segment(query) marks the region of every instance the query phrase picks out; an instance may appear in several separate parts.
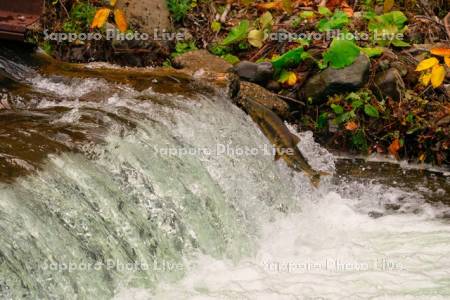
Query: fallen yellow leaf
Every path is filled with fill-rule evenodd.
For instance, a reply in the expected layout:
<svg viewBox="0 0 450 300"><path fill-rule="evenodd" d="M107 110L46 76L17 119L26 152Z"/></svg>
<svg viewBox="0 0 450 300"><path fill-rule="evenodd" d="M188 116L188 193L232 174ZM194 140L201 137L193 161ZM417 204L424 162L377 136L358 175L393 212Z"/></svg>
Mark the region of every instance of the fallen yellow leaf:
<svg viewBox="0 0 450 300"><path fill-rule="evenodd" d="M434 55L441 56L450 56L450 48L434 48L430 50L430 53Z"/></svg>
<svg viewBox="0 0 450 300"><path fill-rule="evenodd" d="M253 29L255 30L251 30L248 35L248 40L251 45L255 47L260 48L263 46L264 36L264 32L261 30Z"/></svg>
<svg viewBox="0 0 450 300"><path fill-rule="evenodd" d="M115 22L118 28L121 32L125 32L127 30L128 26L124 12L120 9L116 9L115 8L114 13Z"/></svg>
<svg viewBox="0 0 450 300"><path fill-rule="evenodd" d="M434 57L431 58L427 59L426 59L420 62L417 67L416 70L417 71L421 71L426 70L430 68L431 68L439 63L438 59Z"/></svg>
<svg viewBox="0 0 450 300"><path fill-rule="evenodd" d="M97 28L101 28L106 22L108 18L111 11L109 8L102 8L97 11L95 16L93 20L91 25L91 29Z"/></svg>
<svg viewBox="0 0 450 300"><path fill-rule="evenodd" d="M444 81L446 73L444 66L440 65L435 65L433 68L431 78L431 82L433 87L436 88L440 86Z"/></svg>
<svg viewBox="0 0 450 300"><path fill-rule="evenodd" d="M431 75L433 74L429 73L425 73L421 75L420 79L421 83L425 86L428 86L431 80Z"/></svg>
<svg viewBox="0 0 450 300"><path fill-rule="evenodd" d="M447 66L450 67L450 56L446 56L445 58L444 56L444 60Z"/></svg>
<svg viewBox="0 0 450 300"><path fill-rule="evenodd" d="M115 6L117 1L118 0L110 0L110 4L111 6Z"/></svg>

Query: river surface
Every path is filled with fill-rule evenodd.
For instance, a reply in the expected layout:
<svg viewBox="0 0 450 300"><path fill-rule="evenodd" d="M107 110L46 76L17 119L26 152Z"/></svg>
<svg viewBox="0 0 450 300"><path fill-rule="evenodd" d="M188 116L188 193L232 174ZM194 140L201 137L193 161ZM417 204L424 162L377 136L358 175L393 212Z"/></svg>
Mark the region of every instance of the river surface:
<svg viewBox="0 0 450 300"><path fill-rule="evenodd" d="M0 49L0 299L450 299L450 182L448 170L429 170L422 166L365 160L334 155L314 142L310 132L297 133L301 139L299 147L313 167L335 174L323 179L319 189L313 189L306 177L287 168L282 161L274 162L270 144L248 116L232 104L221 90L212 91L189 79L163 75L127 76L127 70L101 72L103 66L92 66L100 75L54 72L31 59L8 48Z"/></svg>

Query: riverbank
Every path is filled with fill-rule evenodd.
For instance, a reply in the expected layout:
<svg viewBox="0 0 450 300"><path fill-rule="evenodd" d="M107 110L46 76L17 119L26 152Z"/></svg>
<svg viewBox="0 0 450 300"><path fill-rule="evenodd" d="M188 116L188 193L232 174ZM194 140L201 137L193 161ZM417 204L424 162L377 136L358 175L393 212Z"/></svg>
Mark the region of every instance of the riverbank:
<svg viewBox="0 0 450 300"><path fill-rule="evenodd" d="M104 61L133 66L156 66L161 65L178 67L177 58L187 52L203 49L235 65L234 70L243 80L250 81L265 88L277 98L285 102L286 112L275 111L285 120L298 126L298 130L312 130L319 142L329 148L361 154L382 153L404 159L441 165L450 163L450 85L447 58L429 53L434 48L449 48L449 33L445 25L447 8L445 3L419 7L402 2L391 8L369 3L356 5L351 1L329 1L324 8L313 1L287 1L284 7L282 2L232 3L216 1L195 2L187 1L168 1L172 24L166 23L167 28L143 28L135 18L128 19L128 33L146 31L150 39L143 41L94 40L86 41L58 42L40 39L40 45L58 59L75 62ZM100 4L84 2L63 1L59 4L51 5L44 23L49 32L85 32L107 34L107 30L118 30L111 16L102 29L91 30L90 25ZM415 69L421 60L436 57L446 72L443 82L438 86L424 85L423 75ZM336 36L353 33L355 42L342 43L334 42ZM378 29L384 32L389 27L389 38L375 39L374 30Z"/></svg>

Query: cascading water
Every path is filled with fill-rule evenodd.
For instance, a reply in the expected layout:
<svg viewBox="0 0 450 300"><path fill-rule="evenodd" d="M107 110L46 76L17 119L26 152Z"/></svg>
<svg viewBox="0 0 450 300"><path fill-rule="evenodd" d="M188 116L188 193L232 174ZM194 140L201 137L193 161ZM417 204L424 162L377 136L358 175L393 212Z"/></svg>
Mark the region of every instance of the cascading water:
<svg viewBox="0 0 450 300"><path fill-rule="evenodd" d="M312 189L305 175L292 172L280 161L274 163L269 142L247 116L219 93L196 91L188 85L183 87L190 93L157 92L158 79L151 79L152 85L138 88L128 83L115 84L105 79L43 75L25 67L3 59L0 63L4 75L1 104L7 103L14 109L0 111L0 191L0 299L363 299L368 298L449 299L450 292L450 225L444 217L448 206L431 204L419 192L369 181L359 181L348 177L325 178L318 190ZM300 147L315 168L331 172L335 171L335 157L314 142L311 133L302 133Z"/></svg>

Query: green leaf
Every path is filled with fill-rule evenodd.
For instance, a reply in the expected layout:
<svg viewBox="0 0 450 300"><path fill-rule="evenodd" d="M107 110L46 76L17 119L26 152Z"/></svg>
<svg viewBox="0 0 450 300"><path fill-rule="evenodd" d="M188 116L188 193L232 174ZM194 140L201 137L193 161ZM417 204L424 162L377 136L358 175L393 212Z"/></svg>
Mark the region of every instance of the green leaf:
<svg viewBox="0 0 450 300"><path fill-rule="evenodd" d="M272 62L275 72L277 73L281 72L282 69L286 69L291 67L295 67L299 65L302 60L302 54L304 53L304 49L301 47L299 47L294 49L287 52L281 56L277 58L275 58Z"/></svg>
<svg viewBox="0 0 450 300"><path fill-rule="evenodd" d="M223 59L229 63L234 65L235 64L239 63L240 61L240 59L238 57L231 54L226 54L222 56Z"/></svg>
<svg viewBox="0 0 450 300"><path fill-rule="evenodd" d="M363 151L367 151L368 147L366 138L363 130L357 130L352 136L352 145L356 148Z"/></svg>
<svg viewBox="0 0 450 300"><path fill-rule="evenodd" d="M217 21L213 21L211 25L211 29L212 31L217 33L218 32L221 30L221 23Z"/></svg>
<svg viewBox="0 0 450 300"><path fill-rule="evenodd" d="M338 69L346 67L352 64L356 60L360 53L359 49L353 41L335 39L331 44L329 49L323 54L324 62L326 63L330 63L331 67Z"/></svg>
<svg viewBox="0 0 450 300"><path fill-rule="evenodd" d="M325 6L320 6L318 9L319 14L326 16L331 16L332 14L331 10L329 9Z"/></svg>
<svg viewBox="0 0 450 300"><path fill-rule="evenodd" d="M364 106L364 110L365 114L369 116L369 117L378 118L379 118L379 113L377 109L372 105L371 104L367 104Z"/></svg>
<svg viewBox="0 0 450 300"><path fill-rule="evenodd" d="M382 46L389 46L393 41L397 35L403 33L405 29L405 23L407 22L407 18L402 12L398 11L394 11L387 13L380 16L376 16L370 19L368 26L369 31L374 34L375 42ZM407 43L398 42L398 38L396 43L401 47Z"/></svg>
<svg viewBox="0 0 450 300"><path fill-rule="evenodd" d="M337 115L339 115L343 113L344 113L344 109L341 105L331 104L330 106Z"/></svg>
<svg viewBox="0 0 450 300"><path fill-rule="evenodd" d="M370 47L366 47L364 48L360 48L360 50L364 53L370 58L382 55L384 51L384 49L380 47L373 47L375 48Z"/></svg>
<svg viewBox="0 0 450 300"><path fill-rule="evenodd" d="M329 19L324 19L320 20L317 26L318 30L322 32L330 31L334 29L340 29L342 28L349 23L349 19L346 13L342 11L338 10L336 10L333 16Z"/></svg>
<svg viewBox="0 0 450 300"><path fill-rule="evenodd" d="M326 127L328 122L328 113L326 112L322 112L324 113L321 113L318 119L317 126L318 129L321 129Z"/></svg>
<svg viewBox="0 0 450 300"><path fill-rule="evenodd" d="M342 114L341 114L334 120L335 124L339 125L349 120L350 118L351 120L351 114L347 112L346 112Z"/></svg>
<svg viewBox="0 0 450 300"><path fill-rule="evenodd" d="M248 20L243 20L236 26L232 28L227 36L221 43L222 46L226 46L237 43L243 40L247 37L247 33L250 25Z"/></svg>
<svg viewBox="0 0 450 300"><path fill-rule="evenodd" d="M363 101L359 100L356 100L352 102L352 108L355 110L362 106L363 106L364 102L363 104Z"/></svg>
<svg viewBox="0 0 450 300"><path fill-rule="evenodd" d="M398 39L393 39L392 41L392 45L396 46L397 47L410 47L410 44Z"/></svg>
<svg viewBox="0 0 450 300"><path fill-rule="evenodd" d="M299 15L301 18L306 19L313 18L314 16L315 15L313 11L302 11Z"/></svg>

